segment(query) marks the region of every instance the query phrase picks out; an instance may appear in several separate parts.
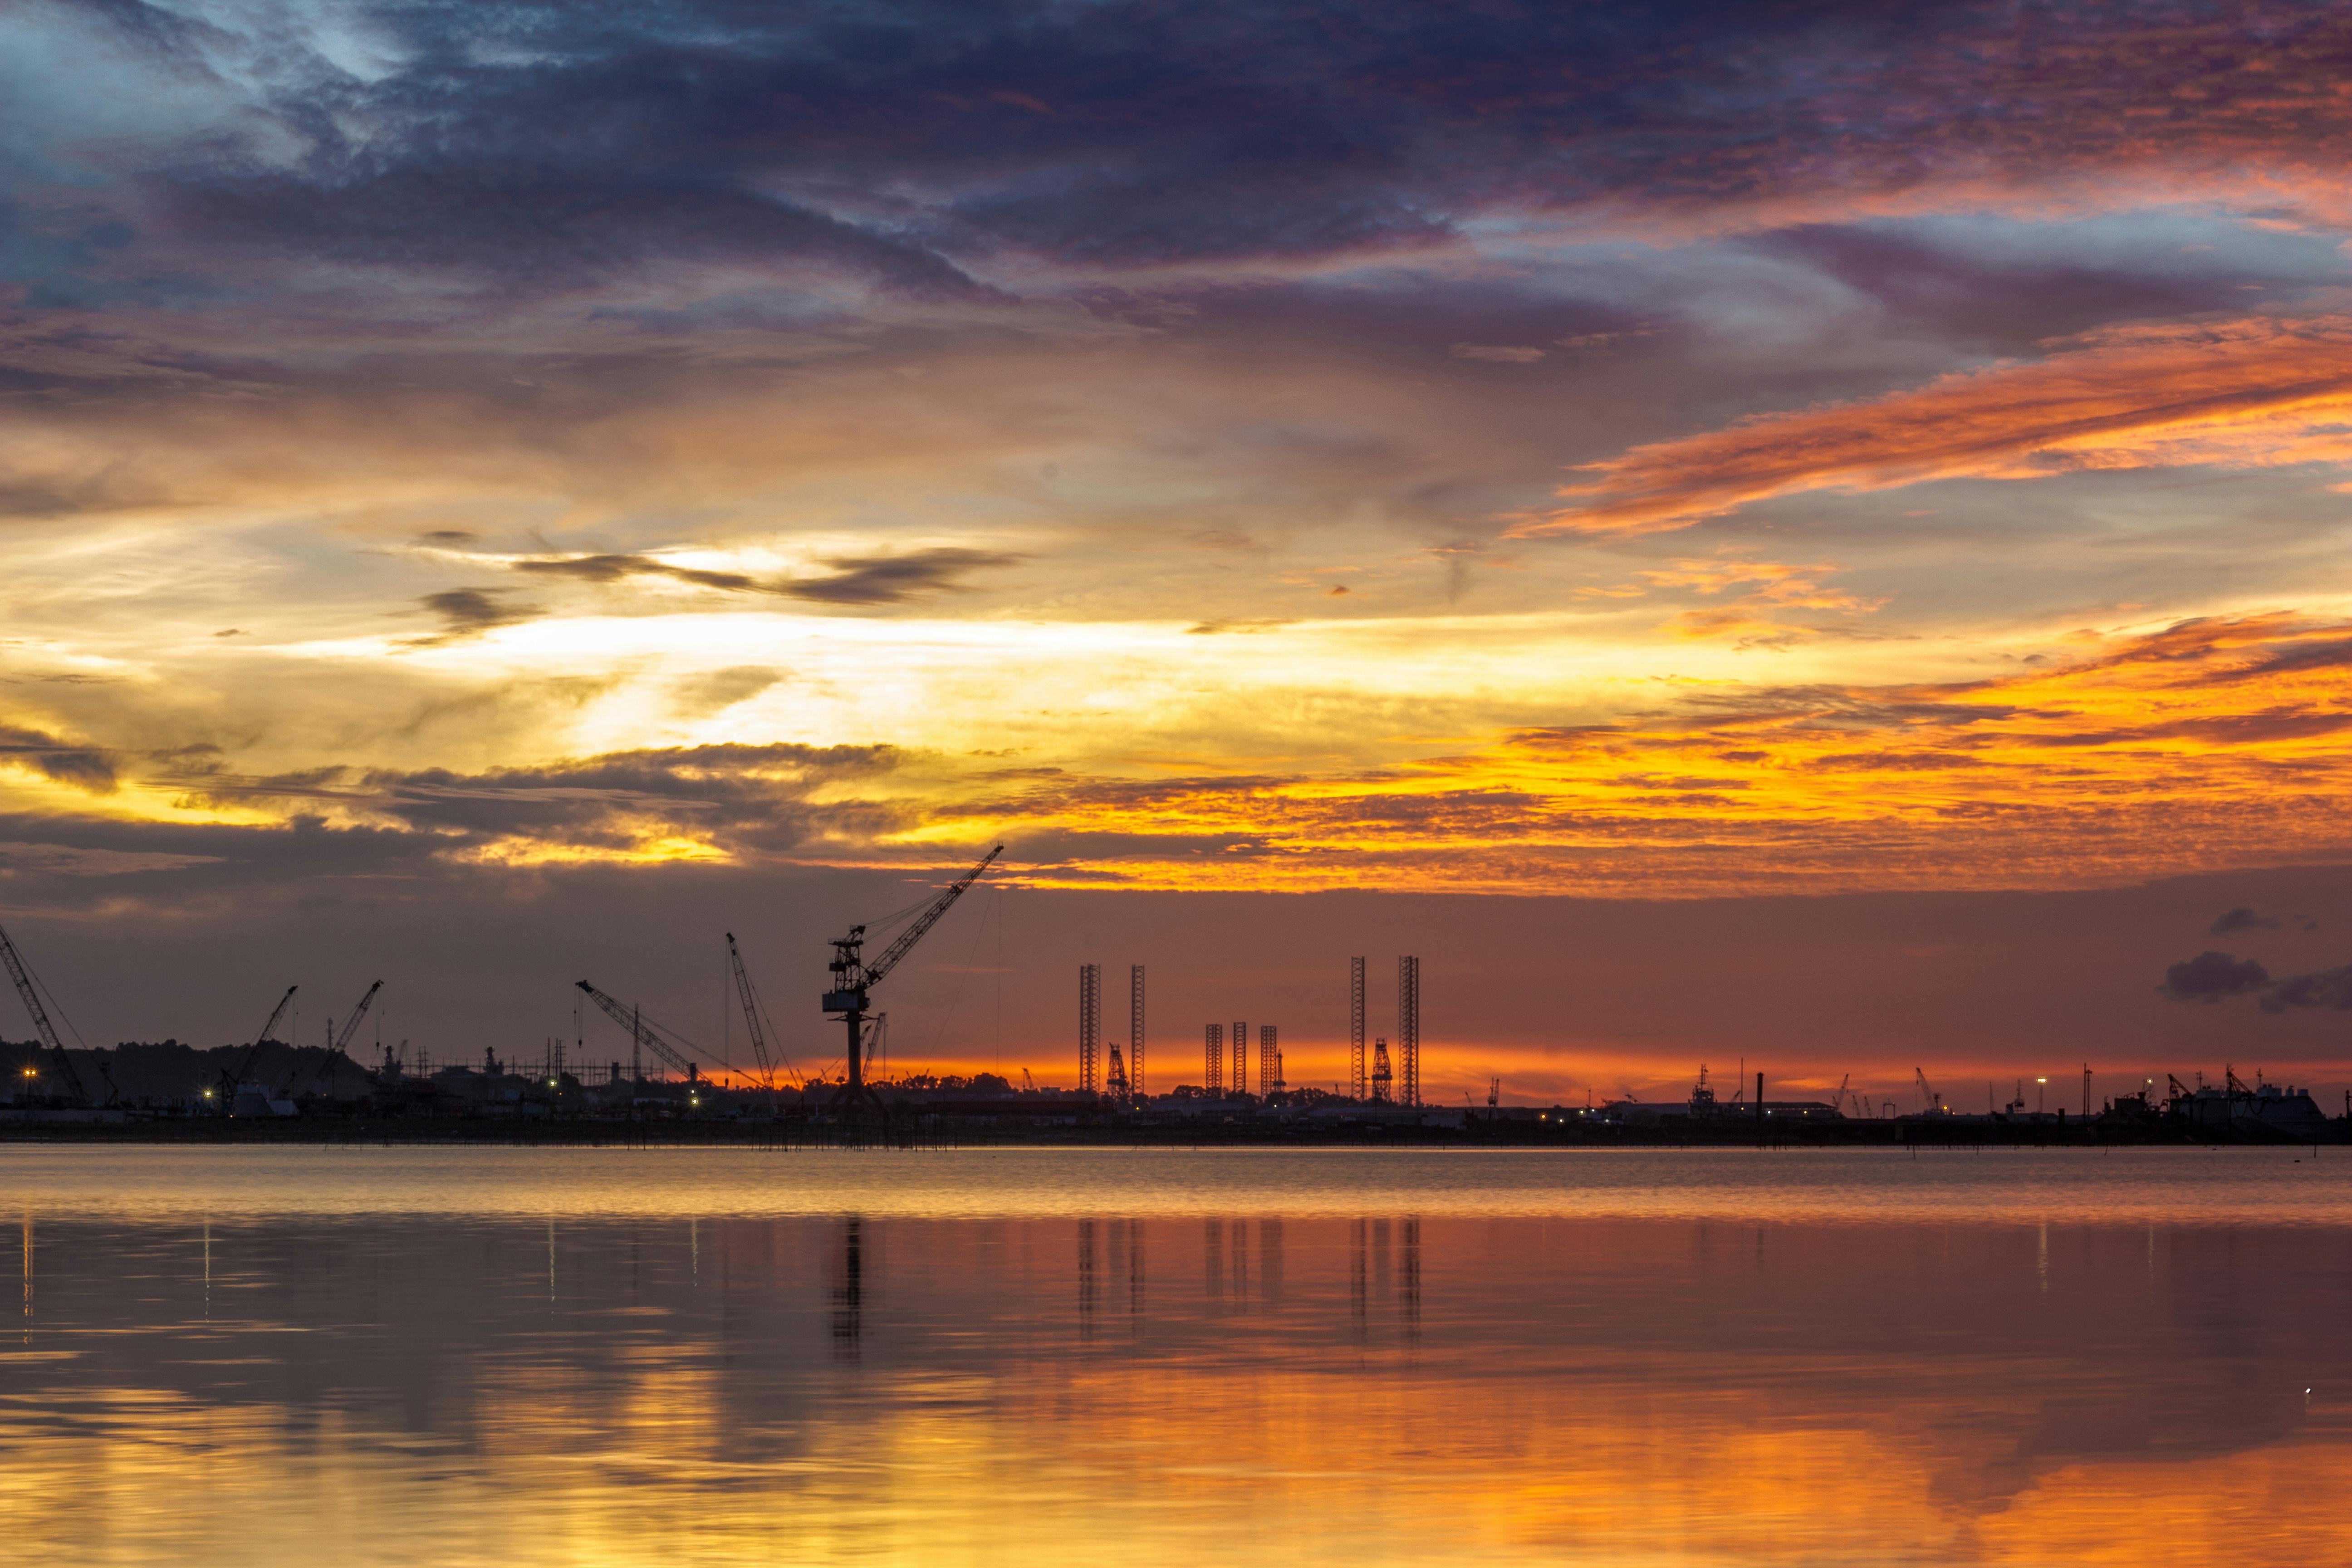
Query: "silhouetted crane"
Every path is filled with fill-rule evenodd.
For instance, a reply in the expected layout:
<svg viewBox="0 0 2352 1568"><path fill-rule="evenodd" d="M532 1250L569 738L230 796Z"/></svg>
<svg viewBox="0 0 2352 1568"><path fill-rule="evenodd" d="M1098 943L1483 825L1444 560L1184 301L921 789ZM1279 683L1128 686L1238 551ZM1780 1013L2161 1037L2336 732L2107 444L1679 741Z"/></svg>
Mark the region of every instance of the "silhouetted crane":
<svg viewBox="0 0 2352 1568"><path fill-rule="evenodd" d="M37 987L16 946L4 930L0 930L0 963L5 967L31 1018L41 1044L47 1049L68 1098L78 1105L87 1106L89 1102L89 1093L63 1045L39 997Z"/></svg>
<svg viewBox="0 0 2352 1568"><path fill-rule="evenodd" d="M217 1088L222 1100L221 1109L225 1113L234 1114L236 1101L240 1089L249 1074L261 1046L269 1039L290 1005L299 986L289 984L233 1073L224 1068Z"/></svg>
<svg viewBox="0 0 2352 1568"><path fill-rule="evenodd" d="M338 1055L346 1055L349 1043L384 983L379 979L372 984L345 1022L341 1031L331 1033L320 1068L321 1075L331 1080L333 1073L332 1062ZM280 1090L290 1089L299 1076L299 1067L307 1048L298 1047L284 1071L276 1080L274 1088Z"/></svg>
<svg viewBox="0 0 2352 1568"><path fill-rule="evenodd" d="M845 1020L847 1044L846 1080L835 1102L864 1102L873 1099L864 1081L865 1022L870 993L1001 855L1004 846L996 846L971 869L942 890L870 965L862 957L866 926L855 925L844 938L832 940L835 955L828 966L835 981L822 999L822 1011Z"/></svg>
<svg viewBox="0 0 2352 1568"><path fill-rule="evenodd" d="M349 1043L384 983L379 979L372 984L334 1039L332 1050L335 1054L346 1054Z"/></svg>
<svg viewBox="0 0 2352 1568"><path fill-rule="evenodd" d="M690 1079L699 1075L698 1068L664 1037L666 1031L644 1017L640 1009L625 1005L583 979L576 984L605 1014L633 1034L633 1039ZM678 1043L693 1047L679 1036Z"/></svg>
<svg viewBox="0 0 2352 1568"><path fill-rule="evenodd" d="M730 931L727 937L732 972L747 1025L754 1055L759 1066L761 1086L773 1091L773 1066L761 1017L761 1011L735 938ZM798 1086L806 1087L787 1057L778 1052L785 1069Z"/></svg>

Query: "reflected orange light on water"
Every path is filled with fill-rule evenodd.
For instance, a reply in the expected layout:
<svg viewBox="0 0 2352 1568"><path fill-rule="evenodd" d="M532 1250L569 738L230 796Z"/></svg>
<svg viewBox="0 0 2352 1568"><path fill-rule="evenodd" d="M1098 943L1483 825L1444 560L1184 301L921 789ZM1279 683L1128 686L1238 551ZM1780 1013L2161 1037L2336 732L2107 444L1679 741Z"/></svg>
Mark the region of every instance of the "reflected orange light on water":
<svg viewBox="0 0 2352 1568"><path fill-rule="evenodd" d="M2344 1557L2352 1529L2327 1517L2327 1479L2352 1458L2352 1352L2341 1344L2339 1267L2352 1211L2295 1225L2125 1222L2084 1208L2063 1163L2020 1157L2043 1214L2011 1196L1970 1219L1897 1218L1886 1163L1847 1166L1845 1213L1792 1207L1777 1219L1510 1212L1438 1199L1423 1215L1388 1206L1400 1162L1377 1153L1341 1160L1337 1174L1381 1200L1352 1215L1282 1213L1261 1165L1180 1158L1188 1181L1232 1213L706 1215L674 1204L623 1212L625 1164L602 1166L606 1215L361 1212L345 1181L383 1188L381 1169L309 1159L312 1207L209 1223L58 1205L41 1223L38 1296L28 1341L0 1353L0 1521L19 1563L66 1563L1201 1562L1776 1563L2306 1563ZM1011 1188L1039 1168L953 1157L972 1186ZM442 1151L407 1171L480 1180L499 1161ZM796 1166L822 1196L864 1161L839 1153ZM1103 1166L1066 1159L1057 1173L1082 1198ZM221 1195L179 1162L192 1206Z"/></svg>

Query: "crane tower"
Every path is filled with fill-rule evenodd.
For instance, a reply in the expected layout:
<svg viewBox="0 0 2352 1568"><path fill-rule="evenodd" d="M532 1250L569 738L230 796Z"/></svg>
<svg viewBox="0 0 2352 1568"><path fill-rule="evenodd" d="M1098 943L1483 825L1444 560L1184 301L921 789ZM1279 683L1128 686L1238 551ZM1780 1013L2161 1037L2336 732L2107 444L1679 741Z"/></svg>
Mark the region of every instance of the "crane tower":
<svg viewBox="0 0 2352 1568"><path fill-rule="evenodd" d="M866 925L854 926L844 937L831 941L835 954L828 965L834 984L822 996L821 1011L844 1020L846 1037L846 1082L836 1100L836 1103L871 1103L875 1099L864 1081L865 1026L871 992L943 916L951 905L989 869L1004 849L1002 844L992 848L975 867L943 889L870 964L863 958Z"/></svg>

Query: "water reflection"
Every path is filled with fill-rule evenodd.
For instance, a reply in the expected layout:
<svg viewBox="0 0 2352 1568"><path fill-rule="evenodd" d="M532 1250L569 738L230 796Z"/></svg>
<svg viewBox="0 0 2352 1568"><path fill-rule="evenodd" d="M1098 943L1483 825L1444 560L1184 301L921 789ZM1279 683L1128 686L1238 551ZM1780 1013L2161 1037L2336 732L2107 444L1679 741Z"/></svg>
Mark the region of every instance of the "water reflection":
<svg viewBox="0 0 2352 1568"><path fill-rule="evenodd" d="M2304 1563L2352 1560L2352 1529L2326 1507L2352 1454L2352 1225L1784 1223L1410 1213L1277 1216L1255 1204L1146 1245L1159 1220L1108 1213L1076 1218L279 1216L151 1221L22 1213L23 1333L0 1346L0 1508L14 1563L468 1563L1291 1560L1789 1563Z"/></svg>
<svg viewBox="0 0 2352 1568"><path fill-rule="evenodd" d="M860 1358L864 1319L863 1221L854 1216L841 1221L836 1284L832 1295L833 1311L831 1328L832 1348L836 1360L855 1363Z"/></svg>

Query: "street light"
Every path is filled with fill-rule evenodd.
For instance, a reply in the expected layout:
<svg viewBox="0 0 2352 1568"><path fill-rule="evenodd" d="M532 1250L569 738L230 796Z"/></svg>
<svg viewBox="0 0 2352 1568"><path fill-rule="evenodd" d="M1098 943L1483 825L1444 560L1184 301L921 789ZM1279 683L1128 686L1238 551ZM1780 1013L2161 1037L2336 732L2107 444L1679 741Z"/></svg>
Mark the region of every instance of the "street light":
<svg viewBox="0 0 2352 1568"><path fill-rule="evenodd" d="M2037 1099L2037 1115L2042 1114L2046 1109L2046 1087L2048 1080L2045 1076L2036 1079L2037 1085L2042 1087L2038 1089Z"/></svg>

